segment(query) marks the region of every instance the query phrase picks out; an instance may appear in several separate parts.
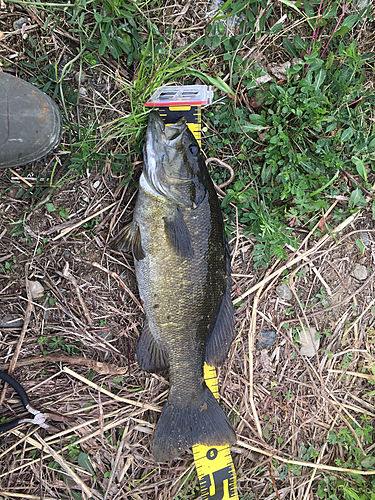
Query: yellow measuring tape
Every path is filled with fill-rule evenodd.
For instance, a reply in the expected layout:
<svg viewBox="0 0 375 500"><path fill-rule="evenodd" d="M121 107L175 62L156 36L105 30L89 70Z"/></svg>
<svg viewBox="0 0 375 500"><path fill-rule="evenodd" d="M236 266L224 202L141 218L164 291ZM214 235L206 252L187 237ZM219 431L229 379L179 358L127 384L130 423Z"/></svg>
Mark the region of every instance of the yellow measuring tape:
<svg viewBox="0 0 375 500"><path fill-rule="evenodd" d="M236 474L228 444L223 446L214 446L197 445L193 446L194 459L200 484L202 500L238 500ZM189 128L201 147L201 104L212 103L212 88L204 86L185 86L175 87L167 86L157 90L146 104L148 106L157 107L160 114L167 126L175 123L181 116L185 117ZM217 400L219 399L218 385L216 368L204 363L204 378L207 385Z"/></svg>
<svg viewBox="0 0 375 500"><path fill-rule="evenodd" d="M226 500L233 499L238 500L236 476L229 445L210 447L203 445L194 445L193 450L194 458L201 489L202 500ZM207 385L217 400L219 398L216 368L205 363L204 366L204 377Z"/></svg>

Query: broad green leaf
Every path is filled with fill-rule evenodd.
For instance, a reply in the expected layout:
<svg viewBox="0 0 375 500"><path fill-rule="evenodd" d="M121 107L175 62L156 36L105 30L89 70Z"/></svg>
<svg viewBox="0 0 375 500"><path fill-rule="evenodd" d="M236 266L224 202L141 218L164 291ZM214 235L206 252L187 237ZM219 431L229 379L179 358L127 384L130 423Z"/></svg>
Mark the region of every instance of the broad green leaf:
<svg viewBox="0 0 375 500"><path fill-rule="evenodd" d="M246 132L250 132L263 130L269 128L269 127L258 125L253 124L249 123L242 123L241 125L242 129Z"/></svg>
<svg viewBox="0 0 375 500"><path fill-rule="evenodd" d="M342 26L345 26L349 28L349 29L353 27L354 25L358 20L359 15L350 15L345 19L344 20Z"/></svg>
<svg viewBox="0 0 375 500"><path fill-rule="evenodd" d="M321 68L317 74L315 80L315 90L319 89L319 88L322 84L324 81L326 77L326 70L322 68Z"/></svg>
<svg viewBox="0 0 375 500"><path fill-rule="evenodd" d="M82 500L82 494L78 491L77 491L70 489L69 491L73 498L73 500Z"/></svg>
<svg viewBox="0 0 375 500"><path fill-rule="evenodd" d="M359 497L359 495L353 490L347 486L345 486L344 490L347 498L349 497L354 499L355 500L363 500L364 497Z"/></svg>
<svg viewBox="0 0 375 500"><path fill-rule="evenodd" d="M361 188L357 187L351 194L350 199L352 203L356 206L362 207L366 205L366 201L362 193Z"/></svg>
<svg viewBox="0 0 375 500"><path fill-rule="evenodd" d="M367 171L363 162L363 161L356 157L352 157L352 160L356 167L358 173L367 183Z"/></svg>
<svg viewBox="0 0 375 500"><path fill-rule="evenodd" d="M100 44L99 49L98 48L99 55L103 56L106 48L107 46L106 39L103 38L105 37L103 37Z"/></svg>
<svg viewBox="0 0 375 500"><path fill-rule="evenodd" d="M340 27L335 33L333 37L342 36L346 34L349 30L349 27L345 26Z"/></svg>
<svg viewBox="0 0 375 500"><path fill-rule="evenodd" d="M315 14L314 9L307 0L304 1L304 6L305 12L306 14L309 18L314 17Z"/></svg>
<svg viewBox="0 0 375 500"><path fill-rule="evenodd" d="M289 0L280 0L280 2L289 7L293 9L299 13L302 17L306 17L306 16L298 7L295 3ZM313 30L314 28L310 20L307 20L308 23ZM309 18L310 17L307 13L307 11L306 13ZM306 11L306 8L305 10Z"/></svg>
<svg viewBox="0 0 375 500"><path fill-rule="evenodd" d="M350 140L354 133L354 129L351 127L350 127L346 129L341 133L341 137L340 137L342 142L346 142Z"/></svg>
<svg viewBox="0 0 375 500"><path fill-rule="evenodd" d="M330 6L326 8L328 9L324 9L323 16L325 19L329 19L335 16L337 12L338 6L337 1Z"/></svg>
<svg viewBox="0 0 375 500"><path fill-rule="evenodd" d="M131 38L129 34L124 32L122 34L122 38L124 43L127 50L128 51L131 47L132 46L131 42Z"/></svg>
<svg viewBox="0 0 375 500"><path fill-rule="evenodd" d="M356 240L356 244L360 251L362 256L364 255L365 250L365 246L362 240L360 238Z"/></svg>
<svg viewBox="0 0 375 500"><path fill-rule="evenodd" d="M293 57L297 57L297 52L296 52L292 42L287 38L283 38L283 46L288 53Z"/></svg>
<svg viewBox="0 0 375 500"><path fill-rule="evenodd" d="M262 15L260 19L259 26L259 30L261 33L264 29L265 24L266 20L266 16L264 15Z"/></svg>
<svg viewBox="0 0 375 500"><path fill-rule="evenodd" d="M300 51L305 49L305 41L304 43L300 36L294 36L294 45L295 49Z"/></svg>
<svg viewBox="0 0 375 500"><path fill-rule="evenodd" d="M88 455L85 453L81 452L78 456L78 464L83 468L94 476L95 476L95 472L93 468L90 460Z"/></svg>
<svg viewBox="0 0 375 500"><path fill-rule="evenodd" d="M46 206L46 208L48 212L52 212L56 211L56 209L54 205L52 204L54 203L47 203Z"/></svg>

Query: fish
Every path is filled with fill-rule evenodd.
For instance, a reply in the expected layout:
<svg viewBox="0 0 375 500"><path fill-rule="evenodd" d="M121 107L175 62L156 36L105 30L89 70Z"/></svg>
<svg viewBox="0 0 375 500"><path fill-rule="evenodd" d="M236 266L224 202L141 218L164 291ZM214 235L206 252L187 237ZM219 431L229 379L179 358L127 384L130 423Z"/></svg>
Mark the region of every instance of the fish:
<svg viewBox="0 0 375 500"><path fill-rule="evenodd" d="M172 460L194 445L218 446L236 443L236 436L232 424L204 381L203 366L205 361L210 365L219 366L224 362L235 334L234 323L234 310L230 293L231 270L229 249L218 197L198 144L183 118L167 127L157 111L152 111L149 116L143 153L144 163L132 222L124 227L111 243L120 251L132 251L138 287L146 317L136 350L139 366L148 373L169 370L170 386L168 397L154 432L152 452L155 460L160 463Z"/></svg>

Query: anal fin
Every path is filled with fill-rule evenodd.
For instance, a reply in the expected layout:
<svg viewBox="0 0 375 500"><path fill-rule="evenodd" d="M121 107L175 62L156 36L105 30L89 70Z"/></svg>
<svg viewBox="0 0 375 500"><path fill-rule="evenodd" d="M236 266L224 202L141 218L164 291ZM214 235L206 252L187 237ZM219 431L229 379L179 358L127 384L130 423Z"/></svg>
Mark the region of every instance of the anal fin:
<svg viewBox="0 0 375 500"><path fill-rule="evenodd" d="M160 343L155 339L150 330L147 320L146 320L139 340L137 346L136 351L138 363L142 370L150 372L156 372L170 368L169 367L169 363L166 351Z"/></svg>

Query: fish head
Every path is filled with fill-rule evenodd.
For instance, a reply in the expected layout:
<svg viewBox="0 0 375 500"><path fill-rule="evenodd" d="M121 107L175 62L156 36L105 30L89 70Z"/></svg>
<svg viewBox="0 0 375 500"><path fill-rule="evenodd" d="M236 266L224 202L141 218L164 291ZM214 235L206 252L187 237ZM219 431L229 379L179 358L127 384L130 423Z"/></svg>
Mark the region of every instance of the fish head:
<svg viewBox="0 0 375 500"><path fill-rule="evenodd" d="M187 126L185 118L181 118L174 125L167 126L155 110L150 113L143 152L144 156L144 174L147 181L157 193L178 206L196 209L206 196L204 161L198 144L194 136Z"/></svg>

